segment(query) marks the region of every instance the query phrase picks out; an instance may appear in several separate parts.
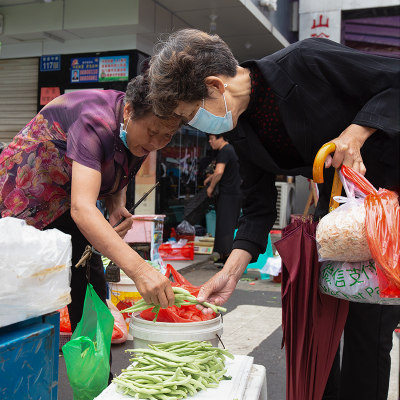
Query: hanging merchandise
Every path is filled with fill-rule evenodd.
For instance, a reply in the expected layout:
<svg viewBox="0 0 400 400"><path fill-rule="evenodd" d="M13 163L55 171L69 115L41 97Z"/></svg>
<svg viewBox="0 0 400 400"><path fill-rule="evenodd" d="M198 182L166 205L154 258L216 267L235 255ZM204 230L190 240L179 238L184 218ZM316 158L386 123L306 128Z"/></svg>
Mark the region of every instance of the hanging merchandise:
<svg viewBox="0 0 400 400"><path fill-rule="evenodd" d="M94 290L92 285L88 284L86 292L82 318L72 335L71 340L65 344L62 348L66 364L68 378L74 394L74 400L91 400L98 395L107 387L110 373L110 366L109 362L110 356L111 339L114 325L114 319L107 306L103 303Z"/></svg>

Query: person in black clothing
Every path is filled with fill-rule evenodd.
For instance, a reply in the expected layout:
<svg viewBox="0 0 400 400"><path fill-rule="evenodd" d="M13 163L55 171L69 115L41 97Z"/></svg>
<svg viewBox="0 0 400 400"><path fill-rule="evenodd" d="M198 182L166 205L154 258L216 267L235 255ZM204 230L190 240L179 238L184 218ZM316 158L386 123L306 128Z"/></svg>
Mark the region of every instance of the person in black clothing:
<svg viewBox="0 0 400 400"><path fill-rule="evenodd" d="M231 254L223 269L202 286L198 299L222 304L228 300L248 263L256 260L259 254L265 251L267 234L275 222L277 194L274 181L275 175L301 175L312 179L312 165L317 152L326 142L335 142L336 150L326 161L326 167L346 165L365 175L374 186L399 191L400 127L400 60L362 53L326 39L306 39L259 60L249 61L239 65L229 48L218 36L191 29L174 32L165 42L160 44L150 63L150 98L156 113L162 116L177 114L188 124L203 131L216 134L234 130L232 143L240 160L243 198L242 215ZM351 303L344 333L343 361L337 385L328 385L324 398L346 400L350 399L383 400L387 398L390 369L390 354L393 332L400 319L400 306ZM325 184L320 189L318 216L327 213L332 179L325 173ZM337 372L336 367L332 371L332 377Z"/></svg>
<svg viewBox="0 0 400 400"><path fill-rule="evenodd" d="M224 135L217 135L209 134L209 142L212 149L217 151L216 163L214 173L205 179L204 185L210 184L207 188L207 194L211 199L215 194L216 220L216 227L214 249L219 255L217 262L225 263L231 251L233 242L235 228L236 228L240 212L241 202L240 179L238 158L232 145L225 139Z"/></svg>

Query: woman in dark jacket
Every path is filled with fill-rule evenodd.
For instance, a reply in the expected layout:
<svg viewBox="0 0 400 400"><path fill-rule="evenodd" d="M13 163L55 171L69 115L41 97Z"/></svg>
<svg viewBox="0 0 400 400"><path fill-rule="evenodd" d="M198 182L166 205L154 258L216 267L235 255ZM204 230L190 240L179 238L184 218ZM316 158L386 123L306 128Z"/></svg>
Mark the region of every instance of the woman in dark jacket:
<svg viewBox="0 0 400 400"><path fill-rule="evenodd" d="M199 295L199 300L207 299L221 305L228 300L248 263L256 260L259 254L265 251L267 235L276 218L276 191L274 181L275 174L302 175L312 179L312 164L318 149L326 142L336 143L336 152L326 160L326 167L347 165L364 174L375 186L395 190L399 190L400 66L399 60L364 54L325 39L306 39L262 59L246 62L239 66L227 45L217 36L194 30L183 30L173 34L159 47L150 64L150 98L157 114L166 116L175 114L194 127L206 132L217 134L233 130L231 138L240 161L243 184L243 213L231 254L222 270L204 285ZM393 331L400 319L400 307L351 303L345 331L345 340L340 393L328 398L384 400L387 396ZM321 187L318 215L326 214L331 181L326 178L326 185Z"/></svg>

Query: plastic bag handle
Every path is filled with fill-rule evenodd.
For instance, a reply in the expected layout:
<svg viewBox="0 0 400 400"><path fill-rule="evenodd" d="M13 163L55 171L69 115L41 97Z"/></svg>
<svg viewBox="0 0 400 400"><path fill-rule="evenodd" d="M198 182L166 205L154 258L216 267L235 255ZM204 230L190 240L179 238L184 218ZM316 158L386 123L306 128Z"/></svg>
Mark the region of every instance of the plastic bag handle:
<svg viewBox="0 0 400 400"><path fill-rule="evenodd" d="M325 161L328 155L332 153L336 150L336 145L332 142L328 142L321 147L316 156L314 160L313 169L313 181L317 183L324 183L323 173ZM329 206L329 212L335 209L339 206L339 203L334 200L334 196L340 196L342 189L342 183L339 177L338 171L339 170L335 169L334 178L333 180Z"/></svg>
<svg viewBox="0 0 400 400"><path fill-rule="evenodd" d="M362 175L358 172L344 165L342 165L341 170L341 172L345 178L352 182L360 191L366 195L373 194L377 194L377 191L373 185Z"/></svg>

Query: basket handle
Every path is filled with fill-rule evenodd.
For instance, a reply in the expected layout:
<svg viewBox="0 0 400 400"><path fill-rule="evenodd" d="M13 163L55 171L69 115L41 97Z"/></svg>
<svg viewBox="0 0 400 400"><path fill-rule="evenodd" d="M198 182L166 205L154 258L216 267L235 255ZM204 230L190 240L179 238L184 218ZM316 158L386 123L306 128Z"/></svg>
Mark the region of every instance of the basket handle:
<svg viewBox="0 0 400 400"><path fill-rule="evenodd" d="M324 165L326 159L329 154L334 153L336 146L334 142L328 142L321 147L316 156L314 160L313 169L313 181L317 183L323 183L324 181L323 175ZM341 195L342 187L342 183L339 177L338 171L336 168L335 170L329 206L329 212L330 212L337 208L340 205L332 198Z"/></svg>

